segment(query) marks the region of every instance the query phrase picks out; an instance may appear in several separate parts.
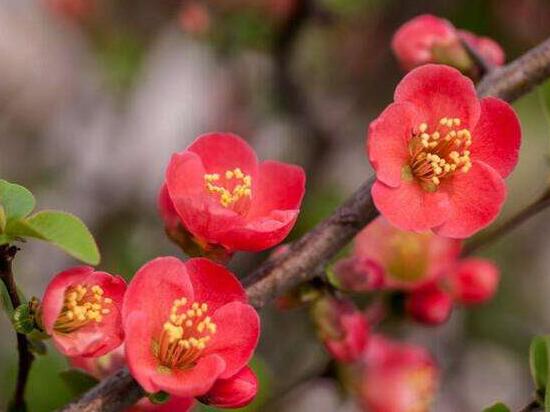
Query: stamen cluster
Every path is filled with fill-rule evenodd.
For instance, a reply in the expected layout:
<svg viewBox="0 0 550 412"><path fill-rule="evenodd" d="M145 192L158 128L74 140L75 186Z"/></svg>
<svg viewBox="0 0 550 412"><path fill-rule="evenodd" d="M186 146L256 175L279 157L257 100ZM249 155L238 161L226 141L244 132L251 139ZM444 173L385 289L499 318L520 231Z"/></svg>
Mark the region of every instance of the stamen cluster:
<svg viewBox="0 0 550 412"><path fill-rule="evenodd" d="M81 284L69 287L65 292L64 297L64 303L61 311L54 325L54 329L59 332L68 333L80 328L92 321L99 323L103 320L103 316L110 313L110 309L103 307L112 303L112 299L107 297L103 297L104 293L103 289L97 285L90 286Z"/></svg>
<svg viewBox="0 0 550 412"><path fill-rule="evenodd" d="M469 148L472 143L472 137L470 131L466 128L459 129L462 120L455 118L445 117L440 119L434 131L429 133L427 123L421 123L418 128L409 145L411 160L410 166L413 176L419 180L424 189L431 191L436 190L442 179L451 175L457 170L467 173L472 165Z"/></svg>
<svg viewBox="0 0 550 412"><path fill-rule="evenodd" d="M184 297L174 300L168 320L163 324L163 328L158 343L153 343L153 352L163 367L170 368L184 368L192 366L194 362L199 356L201 351L204 350L212 335L216 333L217 327L212 321L209 316L205 316L208 311L208 304L195 302L185 309L188 304L188 299Z"/></svg>
<svg viewBox="0 0 550 412"><path fill-rule="evenodd" d="M241 169L237 167L236 169L226 171L223 176L217 173L209 174L205 174L204 177L207 189L210 193L219 194L221 206L228 207L233 205L241 199L245 197L251 198L252 191L251 190L252 180L251 176L244 174ZM230 189L226 186L231 186L233 182L235 182L232 189ZM223 178L224 182L221 181Z"/></svg>

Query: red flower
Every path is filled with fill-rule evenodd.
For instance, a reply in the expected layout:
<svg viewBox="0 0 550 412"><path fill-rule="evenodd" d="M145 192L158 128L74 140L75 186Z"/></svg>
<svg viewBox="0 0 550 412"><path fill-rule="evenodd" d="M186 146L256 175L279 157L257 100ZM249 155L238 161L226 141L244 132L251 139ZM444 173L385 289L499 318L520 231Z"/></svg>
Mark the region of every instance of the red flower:
<svg viewBox="0 0 550 412"><path fill-rule="evenodd" d="M147 392L164 391L178 397L193 397L205 395L219 379L228 379L238 373L250 359L259 339L259 318L255 310L248 304L245 292L237 279L223 267L203 258L196 258L183 262L173 257L162 257L149 262L138 271L129 286L124 300L123 323L126 334L126 355L129 368L133 376Z"/></svg>
<svg viewBox="0 0 550 412"><path fill-rule="evenodd" d="M355 306L352 301L330 297L326 297L315 302L313 309L313 315L318 327L319 336L330 354L337 360L341 362L353 362L359 358L367 345L369 333L369 326L365 316Z"/></svg>
<svg viewBox="0 0 550 412"><path fill-rule="evenodd" d="M370 125L367 146L368 157L378 176L371 193L379 211L394 225L401 229L419 232L431 230L442 236L457 238L468 237L489 224L496 218L506 197L506 188L503 180L514 168L517 162L521 133L519 122L512 108L505 102L491 97L478 100L472 82L453 68L440 65L426 65L409 72L396 88L394 102Z"/></svg>
<svg viewBox="0 0 550 412"><path fill-rule="evenodd" d="M258 388L258 380L252 369L246 366L235 375L228 379L219 379L210 390L207 394L198 399L203 403L220 408L240 408L245 406L251 402L257 394Z"/></svg>
<svg viewBox="0 0 550 412"><path fill-rule="evenodd" d="M121 310L123 297L126 289L126 282L120 277L103 272L95 272L92 267L81 266L69 269L56 275L49 284L46 290L40 307L41 321L43 327L47 334L51 335L58 350L68 357L81 356L87 357L103 355L119 346L122 342L124 337L121 321Z"/></svg>
<svg viewBox="0 0 550 412"><path fill-rule="evenodd" d="M407 296L406 305L407 312L417 321L431 326L439 325L447 321L451 313L453 305L453 299L450 295L435 284L431 284L421 288L413 292Z"/></svg>
<svg viewBox="0 0 550 412"><path fill-rule="evenodd" d="M201 136L183 152L173 155L166 174L166 183L168 195L181 221L182 227L193 235L195 241L203 246L210 244L219 245L230 251L240 250L259 251L277 245L287 236L296 221L305 189L305 175L303 170L299 167L273 161L258 162L256 155L252 149L243 139L231 134L213 133ZM166 225L173 224L171 219Z"/></svg>
<svg viewBox="0 0 550 412"><path fill-rule="evenodd" d="M464 260L459 263L454 271L450 273L447 279L448 286L454 298L458 301L465 304L476 304L484 302L493 297L498 286L500 276L498 267L488 260L476 258L470 258Z"/></svg>
<svg viewBox="0 0 550 412"><path fill-rule="evenodd" d="M465 72L471 70L473 63L461 42L461 37L484 58L493 65L503 65L505 58L504 53L499 45L491 39L484 37L479 37L468 31L458 30L447 20L431 15L420 15L403 24L396 32L392 40L392 49L403 68L408 71L418 66L430 63L439 63L451 65Z"/></svg>
<svg viewBox="0 0 550 412"><path fill-rule="evenodd" d="M344 259L335 265L334 271L338 281L354 286L366 285L364 289L348 288L354 291L367 291L370 278L372 286L393 289L408 290L418 288L439 278L454 265L460 254L461 242L457 240L437 236L432 233L418 233L401 231L388 223L383 217L379 217L370 224L357 235L352 257Z"/></svg>
<svg viewBox="0 0 550 412"><path fill-rule="evenodd" d="M379 335L373 336L364 357L365 366L363 378L360 385L360 402L363 408L371 412L427 412L434 397L438 379L438 369L430 354L422 347L392 341Z"/></svg>

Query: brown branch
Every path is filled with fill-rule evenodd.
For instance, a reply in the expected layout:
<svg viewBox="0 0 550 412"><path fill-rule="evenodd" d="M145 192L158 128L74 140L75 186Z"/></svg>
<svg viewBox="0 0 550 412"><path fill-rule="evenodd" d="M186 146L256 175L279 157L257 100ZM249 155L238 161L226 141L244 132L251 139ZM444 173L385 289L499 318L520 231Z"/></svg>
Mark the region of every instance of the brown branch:
<svg viewBox="0 0 550 412"><path fill-rule="evenodd" d="M17 377L15 390L13 398L10 404L14 411L26 411L25 394L25 390L28 378L34 357L30 350L28 341L26 335L18 333L16 334L17 340L18 356L19 356ZM13 309L18 308L21 304L13 274L12 267L12 262L18 250L16 246L2 245L0 248L0 277L6 287Z"/></svg>
<svg viewBox="0 0 550 412"><path fill-rule="evenodd" d="M546 80L550 75L550 39L548 39L509 64L495 69L481 80L477 87L479 96L496 96L507 101L512 101L526 94L536 86Z"/></svg>
<svg viewBox="0 0 550 412"><path fill-rule="evenodd" d="M462 37L460 37L460 41L462 45L471 59L474 63L478 70L477 78L481 78L495 69L496 66L490 62L483 56L478 52L478 50L471 46L469 42L468 42Z"/></svg>
<svg viewBox="0 0 550 412"><path fill-rule="evenodd" d="M520 410L519 412L538 412L543 410L538 401L534 400Z"/></svg>
<svg viewBox="0 0 550 412"><path fill-rule="evenodd" d="M124 368L102 381L78 400L64 407L61 411L66 412L93 412L98 411L109 412L122 411L133 405L145 395L145 393L129 373L128 369Z"/></svg>
<svg viewBox="0 0 550 412"><path fill-rule="evenodd" d="M508 220L496 228L466 243L462 252L463 255L471 255L476 253L508 233L526 221L533 216L544 210L548 207L550 207L550 187L537 200L518 212Z"/></svg>
<svg viewBox="0 0 550 412"><path fill-rule="evenodd" d="M290 250L283 254L269 259L244 280L251 303L257 308L261 308L274 297L284 293L299 284L312 278L318 268L322 266L338 253L358 232L378 215L370 194L374 179L372 178L365 183L341 206L329 217L300 239L292 244ZM478 94L482 96L491 95L508 100L512 100L526 93L550 75L550 39L508 65L494 71L483 79L478 88ZM116 412L128 406L128 402L139 398L137 384L124 369L117 374L108 378L78 401L67 406L62 412L75 411L98 412Z"/></svg>

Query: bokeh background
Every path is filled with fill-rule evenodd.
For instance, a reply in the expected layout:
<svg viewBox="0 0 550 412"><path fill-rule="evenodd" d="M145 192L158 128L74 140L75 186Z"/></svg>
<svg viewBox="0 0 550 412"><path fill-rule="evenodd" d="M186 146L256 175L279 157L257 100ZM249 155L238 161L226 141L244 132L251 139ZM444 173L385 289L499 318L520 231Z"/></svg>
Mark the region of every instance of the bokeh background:
<svg viewBox="0 0 550 412"><path fill-rule="evenodd" d="M455 25L498 40L510 60L550 35L550 2L546 0L317 0L307 16L299 21L293 13L296 0L0 0L0 177L29 187L37 197L39 208L60 208L81 216L97 238L103 258L100 268L130 278L139 266L155 256L182 253L166 239L156 208L156 197L170 154L186 147L197 135L209 131L232 131L248 139L262 158L274 158L304 165L308 174L308 195L292 238L301 235L326 215L372 173L363 151L366 126L391 100L393 88L403 74L391 54L389 44L396 27L413 16L428 12L450 19ZM434 411L477 411L499 399L517 409L531 397L527 353L530 337L550 331L550 211L543 212L481 252L496 261L503 272L501 288L492 303L467 311L456 308L448 325L432 329L404 322L391 331L402 339L428 346L444 372ZM262 395L249 411L356 411L354 404L345 396L327 365L328 358L317 341L306 310L282 312L270 306L262 311L263 333L255 365L261 371ZM523 124L523 144L519 166L509 181L509 198L499 221L521 209L540 194L549 183L550 127L548 114L550 87L543 87L514 103ZM28 391L30 411L51 411L69 401L74 394L58 374L69 366L51 346L47 356L39 357L32 371ZM28 296L40 296L52 274L77 263L50 246L29 241L17 257L15 269L17 280ZM15 382L15 339L6 316L0 313L0 410L4 410ZM263 256L242 254L230 264L241 277L255 267Z"/></svg>

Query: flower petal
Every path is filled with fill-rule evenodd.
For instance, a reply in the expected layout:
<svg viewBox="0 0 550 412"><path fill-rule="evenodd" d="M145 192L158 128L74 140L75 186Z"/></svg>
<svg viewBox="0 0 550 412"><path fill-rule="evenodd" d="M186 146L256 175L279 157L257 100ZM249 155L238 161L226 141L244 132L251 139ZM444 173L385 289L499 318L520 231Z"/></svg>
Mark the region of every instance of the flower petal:
<svg viewBox="0 0 550 412"><path fill-rule="evenodd" d="M127 316L124 324L126 337L125 342L125 353L127 364L132 376L135 378L145 391L152 393L162 390L156 384L153 380L153 376L158 374L158 361L154 356L152 351L153 331L151 321L146 312L140 311L134 311Z"/></svg>
<svg viewBox="0 0 550 412"><path fill-rule="evenodd" d="M423 232L441 224L446 220L450 212L450 206L448 195L439 190L435 192L425 192L415 181L407 182L403 182L398 188L392 188L376 180L373 186L371 193L375 204L380 213L392 224L402 230L406 230L418 232Z"/></svg>
<svg viewBox="0 0 550 412"><path fill-rule="evenodd" d="M223 379L227 379L236 373L246 365L251 358L258 342L260 329L260 321L257 312L249 305L238 302L232 302L218 309L212 317L212 321L217 325L217 331L208 344L204 352L204 356L211 354L216 354L222 357L225 361L226 365L226 370L219 376Z"/></svg>
<svg viewBox="0 0 550 412"><path fill-rule="evenodd" d="M212 196L208 195L205 190L204 176L206 172L201 160L197 154L187 151L172 156L166 175L166 183L170 197L186 228L195 235L210 242L217 241L220 232L222 233L235 225L242 224L243 218L233 210L224 207Z"/></svg>
<svg viewBox="0 0 550 412"><path fill-rule="evenodd" d="M54 324L62 309L64 301L64 295L65 291L69 286L77 284L80 282L92 273L94 269L89 266L79 266L63 271L56 275L48 285L44 293L42 302L43 320L44 328L48 334L52 334Z"/></svg>
<svg viewBox="0 0 550 412"><path fill-rule="evenodd" d="M501 176L492 168L482 162L474 161L468 173L457 173L450 182L446 182L440 189L448 191L451 205L450 212L446 221L434 230L437 235L455 238L465 238L471 236L491 223L497 216L506 197L506 186Z"/></svg>
<svg viewBox="0 0 550 412"><path fill-rule="evenodd" d="M278 244L284 240L293 227L299 214L299 209L293 210L274 210L269 215L262 217L258 217L248 222L243 226L237 226L227 231L219 236L220 242L230 249L238 250L257 251L265 250Z"/></svg>
<svg viewBox="0 0 550 412"><path fill-rule="evenodd" d="M367 155L377 175L377 179L389 186L394 187L399 186L403 167L408 164L410 156L408 143L412 135L413 128L417 127L422 121L414 106L408 103L395 103L390 105L370 124L369 129L367 143Z"/></svg>
<svg viewBox="0 0 550 412"><path fill-rule="evenodd" d="M207 173L223 173L228 170L232 170L238 167L246 174L251 175L253 179L257 173L258 164L258 160L254 151L246 141L239 136L229 133L209 133L198 137L186 150L195 153L200 157L205 169Z"/></svg>
<svg viewBox="0 0 550 412"><path fill-rule="evenodd" d="M424 118L424 122L435 126L442 117L460 118L462 127L472 127L477 123L480 113L480 105L476 93L474 85L471 80L452 67L441 65L428 64L415 69L408 73L401 81L396 88L394 98L396 103L408 102L413 104Z"/></svg>
<svg viewBox="0 0 550 412"><path fill-rule="evenodd" d="M156 392L162 390L168 393L181 397L195 397L203 395L208 392L222 373L226 366L222 357L215 354L199 358L194 367L187 369L174 369L169 372L163 373L156 373L151 378L153 385L157 388Z"/></svg>
<svg viewBox="0 0 550 412"><path fill-rule="evenodd" d="M488 97L481 100L481 113L480 118L472 134L472 144L470 148L472 159L481 161L493 168L503 177L507 177L517 164L521 140L521 129L519 121L516 114L509 104L499 99L492 97Z"/></svg>
<svg viewBox="0 0 550 412"><path fill-rule="evenodd" d="M185 265L182 261L174 257L159 257L149 262L140 268L132 280L125 295L123 309L123 321L126 322L126 320L133 312L140 311L147 313L149 319L160 327L166 320L170 313L171 308L175 299L185 297L192 301L194 300L193 287Z"/></svg>
<svg viewBox="0 0 550 412"><path fill-rule="evenodd" d="M196 302L207 303L209 307L209 313L213 313L220 307L230 302L236 301L246 303L247 301L246 292L234 274L229 271L223 266L204 258L193 258L185 261L185 266L193 287L194 298Z"/></svg>
<svg viewBox="0 0 550 412"><path fill-rule="evenodd" d="M428 63L433 60L432 51L433 44L448 44L456 40L456 33L454 28L451 23L444 19L428 14L415 17L401 26L396 32L392 40L392 48L399 61L405 70L410 70L419 65Z"/></svg>
<svg viewBox="0 0 550 412"><path fill-rule="evenodd" d="M261 163L259 167L259 173L257 182L253 182L253 196L251 208L247 216L248 219L269 216L272 211L277 210L294 210L299 208L305 192L305 172L301 167L280 162L267 160Z"/></svg>

